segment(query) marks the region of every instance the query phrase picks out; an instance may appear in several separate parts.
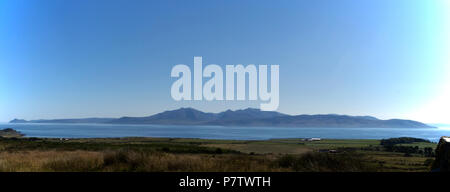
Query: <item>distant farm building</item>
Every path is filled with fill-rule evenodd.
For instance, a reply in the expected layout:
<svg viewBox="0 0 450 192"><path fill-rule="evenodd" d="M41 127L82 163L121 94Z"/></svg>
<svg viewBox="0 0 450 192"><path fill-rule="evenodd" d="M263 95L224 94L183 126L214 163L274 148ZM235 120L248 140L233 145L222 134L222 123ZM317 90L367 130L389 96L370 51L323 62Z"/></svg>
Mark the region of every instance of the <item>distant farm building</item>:
<svg viewBox="0 0 450 192"><path fill-rule="evenodd" d="M321 138L309 138L307 139L305 140L307 141L321 141Z"/></svg>

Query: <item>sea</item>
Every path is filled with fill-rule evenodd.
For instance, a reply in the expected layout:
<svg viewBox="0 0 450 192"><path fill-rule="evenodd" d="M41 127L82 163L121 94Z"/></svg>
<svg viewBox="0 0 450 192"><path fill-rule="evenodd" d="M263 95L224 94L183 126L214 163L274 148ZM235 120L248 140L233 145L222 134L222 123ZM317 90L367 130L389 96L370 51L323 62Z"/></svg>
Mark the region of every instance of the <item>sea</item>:
<svg viewBox="0 0 450 192"><path fill-rule="evenodd" d="M382 139L398 137L411 137L427 139L436 143L441 136L450 136L450 127L426 128L323 128L305 128L283 127L252 127L230 126L202 126L188 125L184 126L178 125L137 125L115 124L72 124L22 123L16 124L4 123L0 123L0 129L8 128L12 128L23 133L27 137L54 138L105 138L128 137L153 137L176 138L189 138L212 139L235 140L262 140L288 138L311 138L334 139Z"/></svg>

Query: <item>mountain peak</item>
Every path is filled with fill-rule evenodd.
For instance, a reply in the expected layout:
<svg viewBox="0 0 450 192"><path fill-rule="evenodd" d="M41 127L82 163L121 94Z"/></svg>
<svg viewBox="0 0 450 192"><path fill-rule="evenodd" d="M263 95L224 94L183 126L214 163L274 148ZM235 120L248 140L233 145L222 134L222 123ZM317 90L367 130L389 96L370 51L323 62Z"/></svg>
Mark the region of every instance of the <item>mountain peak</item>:
<svg viewBox="0 0 450 192"><path fill-rule="evenodd" d="M29 122L23 119L18 119L16 118L12 120L8 123L26 123Z"/></svg>

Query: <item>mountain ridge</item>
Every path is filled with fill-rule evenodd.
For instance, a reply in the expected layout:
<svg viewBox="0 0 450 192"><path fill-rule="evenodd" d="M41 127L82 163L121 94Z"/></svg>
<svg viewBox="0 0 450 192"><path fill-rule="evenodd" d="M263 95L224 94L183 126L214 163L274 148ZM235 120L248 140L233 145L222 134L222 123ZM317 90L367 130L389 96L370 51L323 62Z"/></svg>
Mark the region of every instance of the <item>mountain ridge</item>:
<svg viewBox="0 0 450 192"><path fill-rule="evenodd" d="M356 116L332 114L302 115L289 115L272 111L262 111L258 109L251 108L236 110L227 110L222 112L216 113L203 112L193 108L180 108L175 110L169 110L149 116L143 117L98 118L70 119L38 120L27 121L22 119L14 119L9 123L84 123L129 124L150 124L173 125L209 125L232 126L257 126L280 127L307 127L352 128L429 128L434 127L417 121L400 119L393 119L383 120L370 116Z"/></svg>

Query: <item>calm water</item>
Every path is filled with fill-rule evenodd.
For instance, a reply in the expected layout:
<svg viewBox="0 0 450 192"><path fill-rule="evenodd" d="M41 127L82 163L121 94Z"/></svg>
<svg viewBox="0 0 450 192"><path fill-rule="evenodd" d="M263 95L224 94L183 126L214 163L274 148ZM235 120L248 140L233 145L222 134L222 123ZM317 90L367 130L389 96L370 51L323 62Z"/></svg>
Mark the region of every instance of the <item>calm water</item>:
<svg viewBox="0 0 450 192"><path fill-rule="evenodd" d="M160 125L121 125L99 124L0 124L0 129L7 128L12 128L22 132L28 137L71 138L89 138L112 137L162 137L185 138L224 139L249 140L260 140L276 138L308 138L312 137L342 139L378 139L396 137L414 137L428 139L436 142L442 135L450 136L450 128L348 128L293 128L271 127L233 127L211 126L182 126Z"/></svg>

